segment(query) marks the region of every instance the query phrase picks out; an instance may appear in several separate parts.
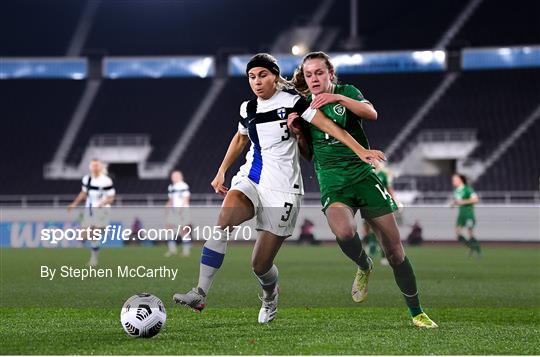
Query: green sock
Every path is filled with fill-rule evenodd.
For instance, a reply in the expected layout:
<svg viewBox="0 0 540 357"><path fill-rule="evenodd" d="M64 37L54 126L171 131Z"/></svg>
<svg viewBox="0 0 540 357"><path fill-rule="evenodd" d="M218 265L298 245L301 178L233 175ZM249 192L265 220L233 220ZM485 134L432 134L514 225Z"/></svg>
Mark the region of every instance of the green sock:
<svg viewBox="0 0 540 357"><path fill-rule="evenodd" d="M478 253L482 252L481 251L481 248L479 242L476 238L472 237L471 238L470 240L471 248L474 250Z"/></svg>
<svg viewBox="0 0 540 357"><path fill-rule="evenodd" d="M374 233L369 233L366 237L366 241L368 242L369 252L370 255L373 256L376 254L377 250L377 241L376 237Z"/></svg>
<svg viewBox="0 0 540 357"><path fill-rule="evenodd" d="M394 274L395 280L398 286L404 297L410 313L412 317L413 317L423 312L423 311L420 305L415 275L411 264L406 256L404 260L401 264L392 267Z"/></svg>
<svg viewBox="0 0 540 357"><path fill-rule="evenodd" d="M363 270L366 270L370 268L370 263L367 255L363 249L361 241L357 232L352 239L347 239L343 240L338 237L336 239L342 251L346 255L354 262Z"/></svg>
<svg viewBox="0 0 540 357"><path fill-rule="evenodd" d="M470 248L471 246L470 241L469 241L462 235L458 235L458 241L462 243L468 247Z"/></svg>

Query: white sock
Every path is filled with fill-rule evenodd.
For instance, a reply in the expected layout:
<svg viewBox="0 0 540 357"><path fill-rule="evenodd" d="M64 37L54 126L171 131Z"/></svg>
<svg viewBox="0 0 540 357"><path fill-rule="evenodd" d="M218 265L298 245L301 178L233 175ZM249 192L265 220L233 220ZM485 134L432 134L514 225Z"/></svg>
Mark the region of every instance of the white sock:
<svg viewBox="0 0 540 357"><path fill-rule="evenodd" d="M91 250L91 256L90 261L97 264L99 252L99 247L92 247Z"/></svg>
<svg viewBox="0 0 540 357"><path fill-rule="evenodd" d="M173 254L176 254L177 252L177 248L176 241L174 240L168 240L167 243L169 252Z"/></svg>
<svg viewBox="0 0 540 357"><path fill-rule="evenodd" d="M271 296L273 293L278 280L278 269L276 265L273 265L267 272L261 275L257 275L255 274L260 284L263 289L263 297L267 298Z"/></svg>
<svg viewBox="0 0 540 357"><path fill-rule="evenodd" d="M191 241L191 236L188 232L182 239L182 254L185 256L191 255L190 254L192 244Z"/></svg>
<svg viewBox="0 0 540 357"><path fill-rule="evenodd" d="M221 239L214 239L212 238L206 241L203 247L201 258L198 287L201 288L207 295L212 284L215 275L221 266L226 252L228 239L228 235L224 230L219 230Z"/></svg>

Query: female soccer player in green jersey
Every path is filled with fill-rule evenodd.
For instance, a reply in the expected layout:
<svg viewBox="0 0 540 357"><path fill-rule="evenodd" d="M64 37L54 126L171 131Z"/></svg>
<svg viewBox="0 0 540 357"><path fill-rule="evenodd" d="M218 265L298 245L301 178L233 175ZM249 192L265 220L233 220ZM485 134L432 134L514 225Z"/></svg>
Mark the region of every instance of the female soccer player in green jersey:
<svg viewBox="0 0 540 357"><path fill-rule="evenodd" d="M466 245L470 250L470 254L476 253L479 256L481 256L481 250L479 242L474 237L474 228L476 221L474 210L474 205L478 202L478 198L472 187L467 184L467 180L464 175L454 174L452 177L452 183L454 187L452 207L459 207L458 217L456 223L456 233L458 241ZM469 241L463 235L463 228L467 229L469 236Z"/></svg>
<svg viewBox="0 0 540 357"><path fill-rule="evenodd" d="M354 217L356 212L360 210L362 217L368 221L378 235L387 258L394 272L395 280L405 299L414 323L418 327L433 328L438 326L421 310L414 271L403 249L398 228L393 213L397 208L394 201L374 172L371 165L359 159L352 151L330 136L311 125L303 135L296 113L291 113L288 118L289 127L298 136L305 135L312 151L316 171L320 186L323 211L341 249L358 267L352 290L353 301L362 302L367 298L367 284L373 264L363 249ZM292 81L297 91L305 96L311 107L319 110L351 134L363 147L368 148L369 144L362 127L362 119L377 120L377 113L373 106L356 87L349 85L338 85L334 68L328 56L323 51L306 54L296 72Z"/></svg>

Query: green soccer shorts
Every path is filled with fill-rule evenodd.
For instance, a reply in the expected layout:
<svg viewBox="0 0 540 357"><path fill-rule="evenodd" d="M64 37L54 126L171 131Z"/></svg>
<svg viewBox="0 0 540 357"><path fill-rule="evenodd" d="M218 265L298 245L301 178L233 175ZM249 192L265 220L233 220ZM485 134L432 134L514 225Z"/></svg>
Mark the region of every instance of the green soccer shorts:
<svg viewBox="0 0 540 357"><path fill-rule="evenodd" d="M476 220L474 215L468 214L458 214L457 220L456 221L456 225L457 227L474 228L476 224Z"/></svg>
<svg viewBox="0 0 540 357"><path fill-rule="evenodd" d="M327 208L334 203L339 202L344 204L356 210L360 210L362 218L366 219L379 217L396 211L398 207L379 179L374 173L371 173L360 181L351 185L346 186L341 189L329 192L321 197L323 208L322 210L325 214Z"/></svg>

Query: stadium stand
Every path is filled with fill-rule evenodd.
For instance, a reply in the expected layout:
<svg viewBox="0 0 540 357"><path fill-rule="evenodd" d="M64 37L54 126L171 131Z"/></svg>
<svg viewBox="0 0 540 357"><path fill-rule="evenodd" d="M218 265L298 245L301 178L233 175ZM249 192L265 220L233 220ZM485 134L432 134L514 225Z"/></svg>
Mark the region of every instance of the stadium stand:
<svg viewBox="0 0 540 357"><path fill-rule="evenodd" d="M540 3L536 0L517 0L512 2L510 8L508 3L502 1L484 0L469 20L457 35L453 41L453 45L461 47L486 46L526 45L540 42Z"/></svg>
<svg viewBox="0 0 540 357"><path fill-rule="evenodd" d="M473 158L484 159L495 147L502 140L524 120L540 101L540 70L534 69L520 70L485 71L463 72L422 122L408 140L414 140L414 136L419 132L425 129L474 129L478 128L478 139L481 145L472 153ZM406 145L402 150L398 151L394 157L393 161L399 161L407 149ZM491 125L494 121L498 125Z"/></svg>
<svg viewBox="0 0 540 357"><path fill-rule="evenodd" d="M503 190L516 191L525 190L538 191L540 184L539 180L540 174L540 160L537 159L540 152L540 122L538 119L527 131L524 135L520 137L504 155L489 169L482 175L476 183L477 189L490 191Z"/></svg>
<svg viewBox="0 0 540 357"><path fill-rule="evenodd" d="M68 159L69 163L78 164L91 136L97 134L138 134L143 133L149 135L153 149L150 156L150 161L164 160L198 104L197 99L204 95L210 83L209 79L190 78L174 79L137 79L105 80L75 141L77 145L72 148Z"/></svg>
<svg viewBox="0 0 540 357"><path fill-rule="evenodd" d="M108 55L140 55L144 54L161 55L183 54L187 55L208 54L217 54L222 50L245 53L264 51L268 51L277 33L293 25L293 20L310 14L312 3L306 0L294 1L279 0L273 1L269 11L276 11L272 16L263 15L258 7L248 0L241 0L233 2L219 1L212 4L213 11L209 12L205 1L163 1L141 0L139 1L104 1L99 8L92 31L85 45L86 49L104 49ZM202 24L207 23L212 24L212 29L220 29L194 33L191 25L194 21ZM231 17L222 15L231 9L233 5L243 21L231 21ZM293 16L278 16L282 9Z"/></svg>
<svg viewBox="0 0 540 357"><path fill-rule="evenodd" d="M45 1L3 1L0 13L0 25L2 29L0 33L0 56L61 56L65 55L72 35L75 30L85 3L84 1L60 0L54 0L55 6L51 6L51 2ZM13 16L18 13L21 16Z"/></svg>
<svg viewBox="0 0 540 357"><path fill-rule="evenodd" d="M410 135L408 141L414 141L416 135L423 130L438 129L477 129L478 147L470 154L469 159L485 160L502 141L525 120L526 116L540 103L540 70L534 69L525 69L521 70L483 71L463 72L421 123L419 127ZM451 183L447 175L433 176L408 175L401 177L407 180L414 179L418 190L423 191L448 191L452 188ZM534 189L534 183L525 186L506 184L501 181L501 186L511 187L516 190ZM404 156L409 148L405 146L392 157L393 162L399 162ZM497 184L484 186L488 179L484 178L478 185L477 189L496 189Z"/></svg>
<svg viewBox="0 0 540 357"><path fill-rule="evenodd" d="M291 27L306 24L314 9L313 2L276 0L272 8L286 8L289 16L261 16L259 7L252 7L250 0L239 0L234 3L242 22L221 15L230 2L216 2L211 13L200 1L127 1L100 1L82 52L112 55L188 55L207 54L220 56L225 53L252 53L269 49L279 33ZM0 82L3 103L2 114L3 151L18 153L7 163L0 194L46 194L74 192L79 188L79 180L43 180L43 165L50 161L84 88L85 81L55 80L12 80ZM104 79L68 156L67 163L77 165L92 135L142 133L150 135L153 148L150 161L164 160L210 84L211 79L177 78L173 79ZM405 142L410 142L422 129L478 128L479 147L471 154L473 159L485 159L509 132L515 129L540 101L540 70L536 69L463 71ZM469 1L463 0L434 2L426 0L414 0L401 4L388 0L359 3L359 31L365 38L361 50L390 50L431 48ZM58 5L54 7L39 1L6 1L1 16L1 56L64 56L87 1L55 0ZM379 111L379 121L363 123L372 147L385 150L397 134L442 80L444 72L341 75L339 81L356 85ZM193 192L212 193L210 183L236 129L239 103L253 96L245 78L231 78L176 166L183 170ZM484 0L455 37L452 46L484 46L540 43L538 20L538 2L533 0L516 0L509 12L506 4L498 0ZM538 132L538 122L478 181L478 188L488 190L535 190L539 183L524 179L511 180L506 178L539 171L534 156L538 149L534 134ZM338 28L339 34L331 50L344 51L343 41L349 34L349 1L335 1L322 23L326 28ZM164 191L168 180L141 180L135 177L117 177L120 193L159 193ZM451 190L450 182L446 176L415 177L419 191ZM306 192L319 190L312 166L302 162ZM184 20L188 17L212 25L208 31L194 33ZM404 156L405 145L391 157L395 163ZM25 14L24 22L9 13ZM241 164L240 160L229 171L231 176ZM41 133L38 137L29 137L28 132ZM504 27L505 19L510 19L512 26Z"/></svg>
<svg viewBox="0 0 540 357"><path fill-rule="evenodd" d="M359 3L358 16L358 32L362 40L360 50L390 50L413 49L429 49L433 48L443 33L457 16L468 1L461 0L451 1L440 1L418 0L403 2L398 2L390 0L383 0L375 2L368 1ZM339 28L338 40L332 49L334 51L345 51L344 41L349 35L349 1L335 1L333 8L325 21L325 26Z"/></svg>
<svg viewBox="0 0 540 357"><path fill-rule="evenodd" d="M0 145L2 152L9 153L8 159L3 161L1 193L6 194L31 193L48 193L56 190L67 191L70 186L58 181L44 182L43 177L43 165L51 159L59 141L71 117L73 111L81 95L84 85L84 81L54 80L17 80L13 81L0 81L0 95L2 99L1 124L2 139Z"/></svg>

